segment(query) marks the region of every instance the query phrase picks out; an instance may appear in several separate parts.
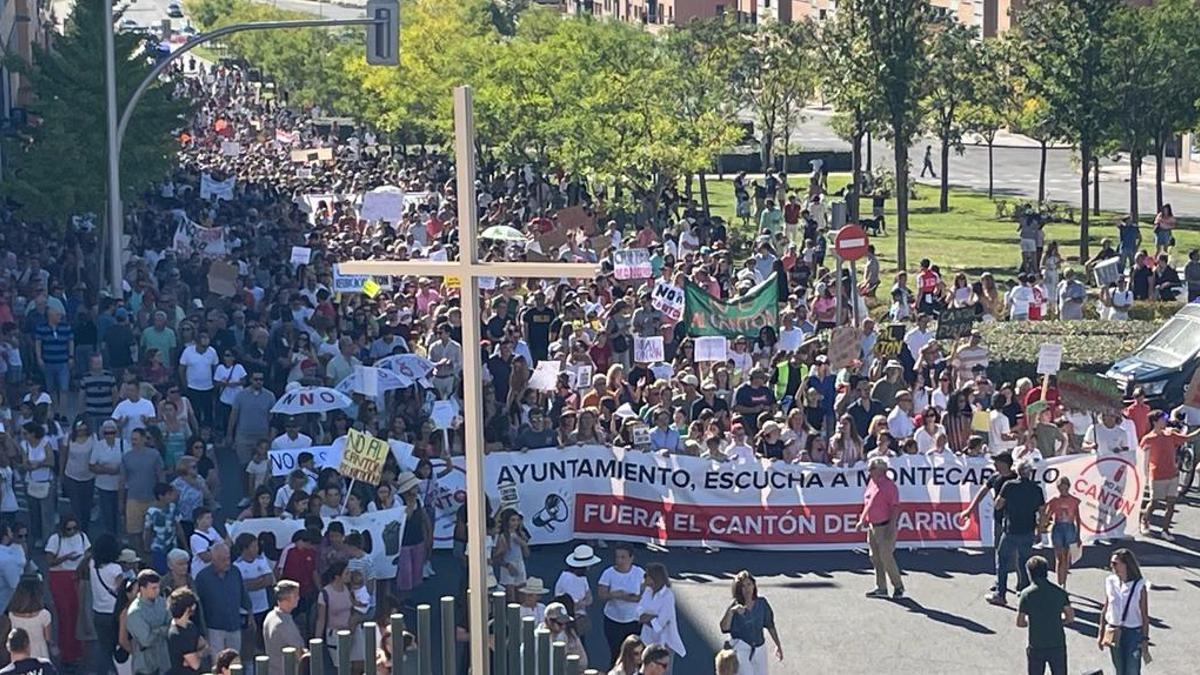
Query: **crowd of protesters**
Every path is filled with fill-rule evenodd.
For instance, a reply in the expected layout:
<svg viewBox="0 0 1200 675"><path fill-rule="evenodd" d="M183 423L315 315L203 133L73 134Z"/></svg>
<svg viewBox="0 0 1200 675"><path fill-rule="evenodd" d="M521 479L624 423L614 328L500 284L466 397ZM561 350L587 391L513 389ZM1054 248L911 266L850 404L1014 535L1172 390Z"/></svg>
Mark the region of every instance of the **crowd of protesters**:
<svg viewBox="0 0 1200 675"><path fill-rule="evenodd" d="M430 574L433 534L427 499L436 461L463 453L461 432L441 433L430 420L434 401L461 398L463 351L459 290L446 279L397 277L377 294L335 292L333 264L352 259L454 259L458 254L453 165L444 155L386 145L369 130L293 107L242 69L188 64L174 86L197 104L173 175L128 207L130 237L120 292L100 290L96 230L83 217L61 237L7 226L0 254L0 606L6 608L11 656L50 659L75 672L194 673L291 646L375 619L383 626ZM1005 292L988 273L975 281L923 259L913 285L903 270L884 286L873 249L859 288L832 272L825 248L831 222L825 172L818 168L799 192L773 174L748 197L738 213L755 231L745 238L672 192L654 218L635 213L605 216L606 194L569 175L490 167L476 185L481 228L504 224L527 234L530 242L484 241L483 259L548 259L598 263L601 274L584 281L501 279L484 296L482 354L487 452L604 444L732 462L771 461L868 468L873 480L862 518L878 568L875 594L902 593L885 459L904 454L936 458L997 456L1000 477L986 488L1019 519L998 516L996 604L1003 604L1010 556L1023 581L1035 531L1050 530L1058 556L1078 540L1077 507L1052 500L1048 509L1006 484L1034 461L1069 453L1148 451L1153 500L1167 504L1162 536L1169 538L1175 499L1174 449L1185 439L1141 398L1098 417L1064 407L1055 382L989 380L990 351L979 331L957 340L937 340L933 321L946 309L972 308L980 321L1080 318L1086 296L1082 275L1065 268L1053 242L1035 252L1036 265ZM590 544L576 547L553 588L525 572L530 550L520 511L508 507L492 515L494 583L574 653L615 673L663 673L685 654L666 568L634 565L634 547L618 543L594 590L586 574L602 562ZM653 306L650 293L656 279L695 283L717 298L732 298L771 278L780 287L780 325L730 340L726 362L698 361L684 326ZM338 386L363 366L396 354L416 354L430 361L429 381L375 398L354 392L351 406L322 414L271 415L277 399L296 386ZM766 637L784 657L771 608L747 571L733 581L733 601L720 623L731 644L716 661L719 672L766 673ZM410 463L390 455L378 485L351 484L302 449L331 444L352 429L413 446ZM321 517L405 508L399 568L394 578L372 579L362 538ZM863 318L852 363L831 365L822 334L881 304L902 330L894 350L880 350L888 324ZM413 195L398 222L364 222L356 216L359 195L386 184ZM601 216L591 236L571 236L555 251L529 245L558 228L557 210L580 205ZM244 534L231 538L225 521L265 517L303 521L292 541ZM652 278L625 282L614 278L611 251L630 246L649 250ZM299 448L298 468L282 479L270 475L267 452ZM563 364L553 391L530 387L531 372L546 359ZM636 361L634 338L664 337L663 362ZM201 198L202 177L237 180L228 194ZM210 287L218 262L237 269L231 292ZM611 652L587 654L581 636L601 630ZM297 149L329 150L329 161L293 162ZM230 489L248 498L229 513L218 496ZM364 654L361 639L352 647L356 663L391 658ZM47 592L30 557L44 554ZM312 250L308 263L291 262L293 246ZM1065 585L1067 557L1058 557L1059 583ZM194 233L220 230L215 242Z"/></svg>

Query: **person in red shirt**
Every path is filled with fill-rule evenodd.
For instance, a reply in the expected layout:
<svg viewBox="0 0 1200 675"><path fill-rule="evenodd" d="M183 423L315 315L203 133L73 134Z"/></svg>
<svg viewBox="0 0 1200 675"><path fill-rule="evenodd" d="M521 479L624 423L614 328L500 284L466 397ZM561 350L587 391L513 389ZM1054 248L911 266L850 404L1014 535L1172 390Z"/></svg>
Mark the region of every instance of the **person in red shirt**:
<svg viewBox="0 0 1200 675"><path fill-rule="evenodd" d="M317 570L317 551L316 544L320 537L308 529L297 531L293 538L293 543L283 549L277 567L277 576L281 579L288 579L300 584L300 601L294 613L298 615L304 615L304 620L310 625L315 618L310 611L315 605L315 601L320 585ZM297 621L298 625L306 625Z"/></svg>
<svg viewBox="0 0 1200 675"><path fill-rule="evenodd" d="M1147 463L1147 473L1151 488L1151 497L1142 514L1141 530L1143 534L1149 534L1151 519L1158 503L1165 502L1166 509L1162 526L1162 537L1168 541L1175 540L1170 531L1178 491L1179 473L1176 461L1176 452L1183 444L1200 436L1200 427L1188 434L1167 426L1167 412L1157 410L1148 415L1152 430L1141 439L1141 447L1145 454Z"/></svg>
<svg viewBox="0 0 1200 675"><path fill-rule="evenodd" d="M857 529L867 529L870 555L876 578L876 588L866 593L867 597L887 597L887 579L890 578L894 589L892 597L901 598L905 594L900 570L894 556L900 503L898 487L888 475L888 461L881 457L876 457L868 464L869 482L864 493L864 505L857 523Z"/></svg>
<svg viewBox="0 0 1200 675"><path fill-rule="evenodd" d="M1131 420L1134 426L1137 438L1140 440L1150 431L1150 417L1151 409L1149 405L1145 403L1145 395L1143 389L1139 387L1134 389L1133 394L1133 402L1122 411L1126 418Z"/></svg>
<svg viewBox="0 0 1200 675"><path fill-rule="evenodd" d="M1052 419L1056 419L1060 413L1060 393L1057 387L1057 380L1056 376L1051 375L1046 390L1045 400L1049 406ZM1022 402L1022 406L1025 413L1026 425L1030 428L1036 426L1036 415L1032 420L1028 414L1028 407L1035 402L1042 400L1042 386L1035 382L1033 387L1025 393Z"/></svg>

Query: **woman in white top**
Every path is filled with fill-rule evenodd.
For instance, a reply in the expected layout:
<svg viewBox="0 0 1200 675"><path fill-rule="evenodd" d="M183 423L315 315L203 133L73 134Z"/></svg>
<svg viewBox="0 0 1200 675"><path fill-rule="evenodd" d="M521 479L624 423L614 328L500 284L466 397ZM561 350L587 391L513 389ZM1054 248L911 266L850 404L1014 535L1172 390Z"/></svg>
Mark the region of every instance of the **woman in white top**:
<svg viewBox="0 0 1200 675"><path fill-rule="evenodd" d="M1149 646L1148 588L1136 558L1130 550L1121 547L1112 554L1110 564L1113 573L1105 579L1105 606L1100 614L1098 646L1102 649L1109 647L1115 675L1140 675L1143 653ZM1109 628L1116 628L1116 636L1111 636Z"/></svg>
<svg viewBox="0 0 1200 675"><path fill-rule="evenodd" d="M72 513L77 514L82 518L89 521L92 512L95 482L95 475L89 467L94 440L86 420L81 419L74 424L67 448L67 452L60 454L59 474L63 491L70 501Z"/></svg>
<svg viewBox="0 0 1200 675"><path fill-rule="evenodd" d="M85 555L91 548L91 542L81 528L80 520L71 515L65 515L60 522L59 530L48 538L45 548L46 560L49 571L49 585L57 616L57 639L63 663L78 663L86 653L81 642L76 638L76 622L79 610L79 596L76 586L76 571Z"/></svg>
<svg viewBox="0 0 1200 675"><path fill-rule="evenodd" d="M96 633L97 648L91 653L98 655L100 662L92 664L88 672L105 672L111 663L111 657L118 643L118 606L127 604L123 601L118 604L118 598L123 580L123 569L117 561L120 551L119 544L114 536L107 533L98 537L93 546L92 559L88 565L93 617Z"/></svg>
<svg viewBox="0 0 1200 675"><path fill-rule="evenodd" d="M54 450L43 426L35 422L29 422L23 426L24 439L21 446L25 468L27 472L31 535L36 545L40 547L52 530L56 497L53 484Z"/></svg>
<svg viewBox="0 0 1200 675"><path fill-rule="evenodd" d="M915 432L913 437L917 444L918 452L924 454L934 447L936 437L940 433L944 434L945 430L939 422L940 418L940 414L937 408L929 407L922 412L922 424Z"/></svg>
<svg viewBox="0 0 1200 675"><path fill-rule="evenodd" d="M659 563L652 563L646 567L644 589L637 607L638 621L642 626L640 636L644 644L662 644L671 650L678 658L686 657L686 651L679 633L676 612L675 596L670 588L670 582L665 566ZM675 659L667 670L668 674L672 672Z"/></svg>
<svg viewBox="0 0 1200 675"><path fill-rule="evenodd" d="M627 543L617 543L613 545L614 557L614 564L603 572L599 578L597 597L605 603L603 611L604 617L604 634L612 655L612 661L616 661L623 643L628 636L639 634L641 629L638 619L637 604L640 600L644 581L645 572L641 567L634 564L633 546Z"/></svg>
<svg viewBox="0 0 1200 675"><path fill-rule="evenodd" d="M27 632L30 642L30 657L50 661L49 644L51 640L51 614L44 606L42 583L36 578L24 578L19 582L9 603L6 612L12 629L22 629ZM74 631L74 622L70 626Z"/></svg>
<svg viewBox="0 0 1200 675"><path fill-rule="evenodd" d="M211 547L222 540L221 534L213 527L213 517L211 511L204 507L199 507L194 512L194 529L189 538L189 544L192 555L190 572L193 579L197 578L198 574L211 563Z"/></svg>
<svg viewBox="0 0 1200 675"><path fill-rule="evenodd" d="M1133 299L1132 292L1129 286L1128 278L1122 275L1118 280L1116 286L1104 289L1101 294L1101 301L1105 308L1105 318L1109 320L1118 320L1123 321L1129 319L1128 311L1132 305Z"/></svg>
<svg viewBox="0 0 1200 675"><path fill-rule="evenodd" d="M576 547L571 555L566 558L568 569L563 571L557 581L554 590L554 597L569 595L574 603L574 617L576 630L582 635L588 634L591 626L588 611L593 602L593 598L588 581L587 575L590 568L601 561L590 545L582 544Z"/></svg>
<svg viewBox="0 0 1200 675"><path fill-rule="evenodd" d="M244 366L236 361L236 353L227 350L222 356L222 360L215 369L213 378L214 384L219 391L217 419L218 428L224 428L226 422L229 418L234 400L243 387L248 374Z"/></svg>

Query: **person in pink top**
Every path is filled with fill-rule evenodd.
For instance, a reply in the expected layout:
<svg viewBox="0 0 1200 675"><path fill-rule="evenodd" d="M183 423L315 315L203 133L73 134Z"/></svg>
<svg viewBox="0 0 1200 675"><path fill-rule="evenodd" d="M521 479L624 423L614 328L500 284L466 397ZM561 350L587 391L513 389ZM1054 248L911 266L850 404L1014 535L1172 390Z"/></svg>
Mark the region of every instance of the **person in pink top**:
<svg viewBox="0 0 1200 675"><path fill-rule="evenodd" d="M887 578L891 580L893 588L892 598L903 598L904 588L900 570L894 556L894 552L897 535L897 522L900 511L899 489L887 474L888 462L884 457L876 457L869 462L868 469L870 479L865 491L863 509L858 520L857 529L867 529L870 555L876 578L876 587L867 593L867 597L888 597Z"/></svg>

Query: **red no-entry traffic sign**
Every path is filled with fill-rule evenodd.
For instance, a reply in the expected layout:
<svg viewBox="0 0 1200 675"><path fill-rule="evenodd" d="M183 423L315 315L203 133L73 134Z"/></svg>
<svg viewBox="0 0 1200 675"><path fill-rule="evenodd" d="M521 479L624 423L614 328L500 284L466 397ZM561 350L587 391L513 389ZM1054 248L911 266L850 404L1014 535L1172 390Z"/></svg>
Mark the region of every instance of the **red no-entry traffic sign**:
<svg viewBox="0 0 1200 675"><path fill-rule="evenodd" d="M867 255L869 240L867 235L862 227L856 224L847 224L837 231L834 238L834 250L843 261L855 261Z"/></svg>

